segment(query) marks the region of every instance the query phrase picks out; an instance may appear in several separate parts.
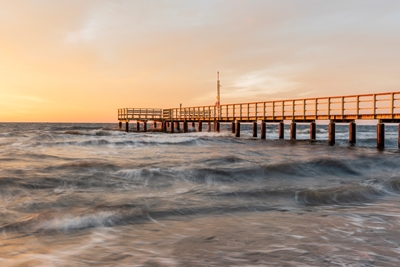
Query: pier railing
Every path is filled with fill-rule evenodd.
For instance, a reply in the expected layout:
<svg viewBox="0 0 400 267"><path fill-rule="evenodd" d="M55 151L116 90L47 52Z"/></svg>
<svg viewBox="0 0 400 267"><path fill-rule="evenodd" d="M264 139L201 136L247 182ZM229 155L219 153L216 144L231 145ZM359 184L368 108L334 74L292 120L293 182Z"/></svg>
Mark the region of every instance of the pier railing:
<svg viewBox="0 0 400 267"><path fill-rule="evenodd" d="M400 120L400 92L391 92L389 93L384 93L327 97L296 99L258 102L231 104L216 106L212 105L208 106L187 107L167 109L147 109L127 108L118 110L118 117L119 121L140 120L188 121L254 121L259 120L275 122L284 120L303 121L325 120L348 121L359 119Z"/></svg>
<svg viewBox="0 0 400 267"><path fill-rule="evenodd" d="M123 109L118 109L118 120L128 121L131 120L161 120L163 117L163 110L161 109L147 108L121 108Z"/></svg>
<svg viewBox="0 0 400 267"><path fill-rule="evenodd" d="M310 121L319 119L344 121L358 119L400 119L400 92L340 96L271 101L231 104L216 106L205 106L167 109L163 109L163 119L177 121L192 120L245 121L254 121L258 120L271 121L293 120L300 121Z"/></svg>

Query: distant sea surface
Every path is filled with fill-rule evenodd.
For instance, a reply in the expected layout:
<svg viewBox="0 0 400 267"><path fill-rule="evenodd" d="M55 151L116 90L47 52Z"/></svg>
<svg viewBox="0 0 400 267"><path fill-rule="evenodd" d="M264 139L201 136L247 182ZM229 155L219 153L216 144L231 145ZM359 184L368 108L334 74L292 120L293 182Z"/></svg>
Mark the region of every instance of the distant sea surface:
<svg viewBox="0 0 400 267"><path fill-rule="evenodd" d="M354 146L348 145L348 125L336 125L336 146L327 146L327 125L317 125L317 141L309 142L309 125L298 124L297 141L278 140L277 125L267 125L267 140L252 138L250 125L242 125L242 138L235 138L230 132L230 125L221 125L221 133L197 132L189 125L190 132L170 134L155 132L139 133L118 131L117 124L0 123L0 266L281 266L400 266L400 155L397 146L397 127L386 125L386 149L376 150L376 126L357 126L357 142ZM286 128L285 139L289 138L289 128Z"/></svg>

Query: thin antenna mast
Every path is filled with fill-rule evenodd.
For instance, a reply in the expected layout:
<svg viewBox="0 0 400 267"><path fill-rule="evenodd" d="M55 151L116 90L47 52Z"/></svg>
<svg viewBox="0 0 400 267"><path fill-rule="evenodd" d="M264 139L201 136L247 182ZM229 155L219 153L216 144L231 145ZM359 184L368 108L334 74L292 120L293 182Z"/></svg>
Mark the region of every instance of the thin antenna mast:
<svg viewBox="0 0 400 267"><path fill-rule="evenodd" d="M219 118L221 114L220 109L220 89L221 85L220 87L219 70L217 73L217 100L216 104L218 112L218 116Z"/></svg>

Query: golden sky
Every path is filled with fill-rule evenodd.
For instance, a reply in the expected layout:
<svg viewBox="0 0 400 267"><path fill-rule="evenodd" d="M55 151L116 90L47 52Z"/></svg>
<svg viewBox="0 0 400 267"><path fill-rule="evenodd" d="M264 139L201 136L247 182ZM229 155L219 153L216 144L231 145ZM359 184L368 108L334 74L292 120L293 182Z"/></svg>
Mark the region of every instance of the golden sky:
<svg viewBox="0 0 400 267"><path fill-rule="evenodd" d="M93 0L68 0L63 1L45 0L0 0L0 121L7 122L37 121L42 122L117 122L117 108L128 107L147 107L164 108L184 106L211 105L216 101L216 72L221 71L221 104L241 102L381 92L400 91L400 0L335 0L329 1L311 0L206 0L202 1L180 0L117 0L113 1Z"/></svg>

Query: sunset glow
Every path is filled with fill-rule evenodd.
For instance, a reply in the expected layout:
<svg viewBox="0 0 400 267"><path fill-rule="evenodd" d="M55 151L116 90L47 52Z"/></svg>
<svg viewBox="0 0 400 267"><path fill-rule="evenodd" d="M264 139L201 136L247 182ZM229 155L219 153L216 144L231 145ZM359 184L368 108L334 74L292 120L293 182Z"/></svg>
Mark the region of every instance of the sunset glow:
<svg viewBox="0 0 400 267"><path fill-rule="evenodd" d="M276 99L400 91L400 1L296 1L235 0L207 1L73 1L0 1L0 122L116 122L117 108L134 107L146 107L169 108L182 106L213 105L216 94L216 72L221 72L221 104Z"/></svg>

